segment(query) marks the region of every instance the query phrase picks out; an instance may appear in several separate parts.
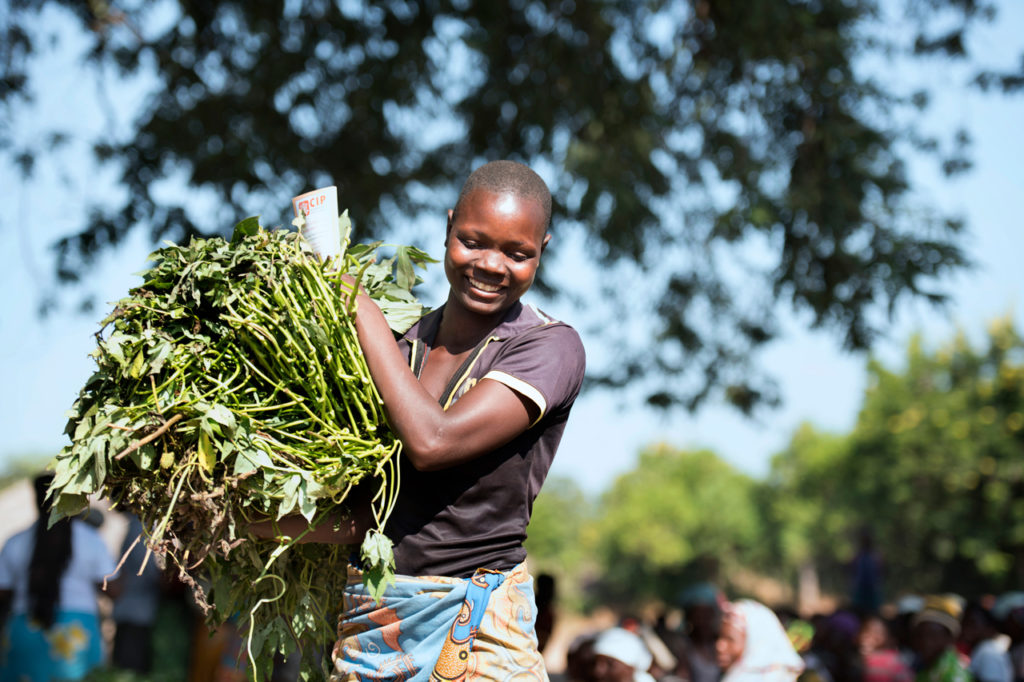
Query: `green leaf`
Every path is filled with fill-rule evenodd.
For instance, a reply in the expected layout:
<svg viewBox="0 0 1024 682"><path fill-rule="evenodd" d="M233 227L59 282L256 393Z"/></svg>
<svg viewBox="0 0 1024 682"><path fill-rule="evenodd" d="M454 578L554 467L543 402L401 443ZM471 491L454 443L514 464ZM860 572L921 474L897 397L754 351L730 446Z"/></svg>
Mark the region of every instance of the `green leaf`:
<svg viewBox="0 0 1024 682"><path fill-rule="evenodd" d="M413 262L418 266L425 269L427 264L440 262L438 260L432 257L426 252L414 246L403 246L402 248Z"/></svg>
<svg viewBox="0 0 1024 682"><path fill-rule="evenodd" d="M233 471L233 476L239 476L259 469L258 465L254 462L250 451L239 451L235 459Z"/></svg>
<svg viewBox="0 0 1024 682"><path fill-rule="evenodd" d="M97 485L103 485L106 478L106 452L107 438L98 436L94 436L89 443L89 451L93 458L96 480Z"/></svg>
<svg viewBox="0 0 1024 682"><path fill-rule="evenodd" d="M76 426L72 440L76 442L82 441L89 436L92 431L92 428L94 423L92 417L86 416L81 419Z"/></svg>
<svg viewBox="0 0 1024 682"><path fill-rule="evenodd" d="M352 222L349 215L348 209L344 209L338 218L339 228L339 232L341 243L341 251L340 258L344 258L350 242L352 229Z"/></svg>
<svg viewBox="0 0 1024 682"><path fill-rule="evenodd" d="M202 467L208 474L213 472L216 461L216 453L213 447L209 435L204 429L200 434L198 442L198 450L199 462Z"/></svg>
<svg viewBox="0 0 1024 682"><path fill-rule="evenodd" d="M229 433L234 432L236 425L236 421L234 415L228 408L221 404L214 404L206 413L207 417L226 427Z"/></svg>
<svg viewBox="0 0 1024 682"><path fill-rule="evenodd" d="M361 547L360 553L364 569L363 580L371 596L375 601L379 602L388 586L395 583L395 570L393 552L393 546L391 540L377 530L371 530L367 532Z"/></svg>
<svg viewBox="0 0 1024 682"><path fill-rule="evenodd" d="M252 216L244 219L236 224L233 230L231 241L232 244L237 244L242 241L245 237L250 237L258 234L260 228L259 221L259 216Z"/></svg>
<svg viewBox="0 0 1024 682"><path fill-rule="evenodd" d="M64 491L73 495L81 494L88 495L96 492L97 488L95 475L96 475L95 469L92 465L91 458L87 457L81 460L79 468L74 478L64 487Z"/></svg>
<svg viewBox="0 0 1024 682"><path fill-rule="evenodd" d="M157 374L162 371L164 364L173 352L174 345L168 340L163 339L158 341L150 355L150 374Z"/></svg>
<svg viewBox="0 0 1024 682"><path fill-rule="evenodd" d="M74 455L66 454L69 450L65 449L58 457L55 465L54 474L54 478L51 485L51 490L60 490L76 475L78 466L78 457Z"/></svg>
<svg viewBox="0 0 1024 682"><path fill-rule="evenodd" d="M127 339L125 335L119 331L115 331L104 341L101 344L108 354L116 360L119 364L123 365L126 361L123 351L123 345Z"/></svg>
<svg viewBox="0 0 1024 682"><path fill-rule="evenodd" d="M316 491L318 491L320 486L304 476L299 487L299 509L300 513L307 521L311 522L317 510L317 500L315 496Z"/></svg>
<svg viewBox="0 0 1024 682"><path fill-rule="evenodd" d="M205 412L203 417L197 420L200 430L211 438L217 438L220 434L220 429L217 423L206 416Z"/></svg>
<svg viewBox="0 0 1024 682"><path fill-rule="evenodd" d="M358 260L362 260L371 257L378 247L379 247L384 243L381 241L373 241L375 242L364 243L353 245L348 250L349 254Z"/></svg>
<svg viewBox="0 0 1024 682"><path fill-rule="evenodd" d="M396 301L378 300L377 303L380 308L393 332L400 334L404 333L423 316L424 307L420 304Z"/></svg>
<svg viewBox="0 0 1024 682"><path fill-rule="evenodd" d="M240 475L255 470L272 467L273 464L269 456L264 452L256 448L251 448L246 450L240 450L235 459L234 475Z"/></svg>
<svg viewBox="0 0 1024 682"><path fill-rule="evenodd" d="M299 497L299 488L302 478L297 474L288 477L285 481L282 487L282 497L277 518L279 519L286 515L296 507Z"/></svg>
<svg viewBox="0 0 1024 682"><path fill-rule="evenodd" d="M132 454L137 456L136 462L140 469L147 471L152 470L156 457L156 448L151 442L135 450Z"/></svg>
<svg viewBox="0 0 1024 682"><path fill-rule="evenodd" d="M414 266L407 249L404 245L396 250L396 258L397 262L396 271L396 282L398 286L409 291L413 287L416 282L416 276Z"/></svg>
<svg viewBox="0 0 1024 682"><path fill-rule="evenodd" d="M145 353L144 349L140 349L136 355L129 370L129 375L131 378L138 379L143 375L145 369L146 363Z"/></svg>
<svg viewBox="0 0 1024 682"><path fill-rule="evenodd" d="M301 319L300 322L301 326L317 347L321 350L326 351L330 349L330 342L324 329L314 320Z"/></svg>
<svg viewBox="0 0 1024 682"><path fill-rule="evenodd" d="M75 516L88 508L88 496L83 494L61 494L55 501L52 507L48 522L49 527L57 521L63 518Z"/></svg>

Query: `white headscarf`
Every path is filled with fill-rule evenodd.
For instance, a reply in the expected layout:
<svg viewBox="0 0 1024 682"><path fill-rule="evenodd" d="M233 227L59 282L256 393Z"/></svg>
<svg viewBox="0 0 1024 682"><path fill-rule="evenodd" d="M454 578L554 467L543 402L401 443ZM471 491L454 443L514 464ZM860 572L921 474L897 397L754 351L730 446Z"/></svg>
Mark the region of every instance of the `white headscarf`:
<svg viewBox="0 0 1024 682"><path fill-rule="evenodd" d="M653 661L653 656L639 635L624 629L616 627L604 631L596 638L594 646L594 653L616 659L633 668L634 672L633 682L654 682L654 678L647 672Z"/></svg>
<svg viewBox="0 0 1024 682"><path fill-rule="evenodd" d="M722 615L736 626L746 631L746 640L742 655L725 673L721 682L793 682L804 669L804 662L794 649L780 622L771 610L759 603L751 600L741 600L727 605Z"/></svg>

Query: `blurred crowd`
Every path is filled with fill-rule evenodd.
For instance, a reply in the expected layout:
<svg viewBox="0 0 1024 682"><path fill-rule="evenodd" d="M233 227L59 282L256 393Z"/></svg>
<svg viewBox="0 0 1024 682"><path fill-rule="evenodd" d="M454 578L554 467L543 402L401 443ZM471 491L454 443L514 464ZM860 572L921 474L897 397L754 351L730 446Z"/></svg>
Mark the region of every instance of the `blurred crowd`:
<svg viewBox="0 0 1024 682"><path fill-rule="evenodd" d="M11 536L0 550L0 682L102 681L157 680L169 682L229 682L246 679L240 656L242 638L229 626L209 633L188 589L169 571L163 571L142 543L142 525L136 516L126 514L126 531L118 554L111 553L99 531L106 521L103 514L95 510L73 519L64 519L49 525L46 493L53 476L46 473L33 480L38 519L29 527ZM292 673L296 666L281 664L282 673Z"/></svg>
<svg viewBox="0 0 1024 682"><path fill-rule="evenodd" d="M681 597L682 623L671 627L663 616L650 623L634 617L623 618L617 626L576 636L569 647L565 674L551 677L562 682L790 682L1024 682L1024 591L968 602L956 595L907 595L880 612L846 608L802 618L789 609L772 609L749 598L729 602L712 584L703 583L689 587Z"/></svg>
<svg viewBox="0 0 1024 682"><path fill-rule="evenodd" d="M615 626L577 634L567 648L563 666L547 652L554 682L957 682L1024 682L1024 591L967 601L956 595L906 595L891 604L881 604L881 565L865 541L851 568L852 579L849 606L808 616L748 599L729 600L713 583L696 583L681 592L673 609L654 619L622 616ZM4 625L0 662L0 682L49 682L53 680L139 680L223 682L246 679L241 637L229 624L210 633L183 586L167 576L146 553L139 519L129 516L118 565L96 529L104 520L99 513L47 524L45 496L51 477L36 478L35 493L41 520L11 537L0 550L0 616ZM545 652L557 629L555 580L542 574L536 580L538 645ZM296 680L298 660L277 661L275 682ZM125 673L118 677L103 677L100 671Z"/></svg>

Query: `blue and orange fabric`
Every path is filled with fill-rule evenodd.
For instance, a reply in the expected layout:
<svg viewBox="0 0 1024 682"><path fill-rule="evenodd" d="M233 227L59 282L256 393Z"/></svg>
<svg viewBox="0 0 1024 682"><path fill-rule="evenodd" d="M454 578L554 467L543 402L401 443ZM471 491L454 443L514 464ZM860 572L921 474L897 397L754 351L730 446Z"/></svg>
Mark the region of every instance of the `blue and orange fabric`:
<svg viewBox="0 0 1024 682"><path fill-rule="evenodd" d="M99 620L96 614L58 611L54 625L48 629L43 629L26 614L15 614L8 619L2 650L0 654L0 682L49 682L53 680L77 680L82 678L91 670L101 664L103 657L102 640Z"/></svg>
<svg viewBox="0 0 1024 682"><path fill-rule="evenodd" d="M338 639L333 651L334 669L332 682L462 682L466 680L530 679L547 682L547 675L537 645L534 629L536 613L531 579L523 563L506 573L480 569L470 578L398 576L396 584L390 586L379 603L372 599L363 585L359 571L350 568L343 613L339 620Z"/></svg>

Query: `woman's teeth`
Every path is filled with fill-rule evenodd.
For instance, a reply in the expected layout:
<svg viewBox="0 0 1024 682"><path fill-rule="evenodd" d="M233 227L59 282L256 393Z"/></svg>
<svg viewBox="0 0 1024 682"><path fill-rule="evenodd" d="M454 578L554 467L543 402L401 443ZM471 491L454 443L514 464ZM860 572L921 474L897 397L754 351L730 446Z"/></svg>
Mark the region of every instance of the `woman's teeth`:
<svg viewBox="0 0 1024 682"><path fill-rule="evenodd" d="M500 286L488 284L472 278L469 278L469 282L473 287L485 292L492 293L499 291Z"/></svg>

